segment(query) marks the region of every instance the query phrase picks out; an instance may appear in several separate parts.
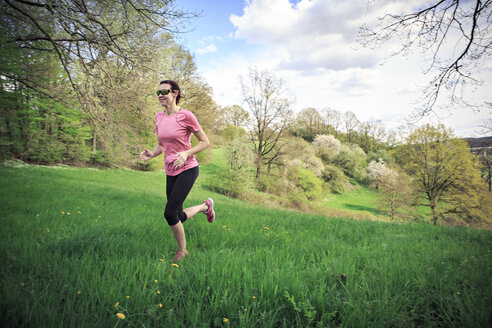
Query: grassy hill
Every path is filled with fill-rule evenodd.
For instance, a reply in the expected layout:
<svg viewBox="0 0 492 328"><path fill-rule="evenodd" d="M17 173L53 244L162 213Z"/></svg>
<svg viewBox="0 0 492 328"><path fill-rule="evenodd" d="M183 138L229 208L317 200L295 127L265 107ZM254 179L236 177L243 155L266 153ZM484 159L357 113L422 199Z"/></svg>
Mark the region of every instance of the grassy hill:
<svg viewBox="0 0 492 328"><path fill-rule="evenodd" d="M492 232L488 231L413 223L404 224L344 219L264 208L211 193L205 187L208 173L214 170L214 162L201 166L201 174L185 205L195 205L211 195L216 203L217 221L210 225L201 214L184 224L191 256L174 267L170 261L176 250L176 244L163 217L165 178L164 172L139 172L127 170L97 170L84 168L25 166L0 168L0 215L2 226L0 233L1 286L0 311L2 326L81 327L135 326L140 327L336 327L398 327L433 326L491 327L492 247ZM118 319L117 313L125 314L125 319Z"/></svg>

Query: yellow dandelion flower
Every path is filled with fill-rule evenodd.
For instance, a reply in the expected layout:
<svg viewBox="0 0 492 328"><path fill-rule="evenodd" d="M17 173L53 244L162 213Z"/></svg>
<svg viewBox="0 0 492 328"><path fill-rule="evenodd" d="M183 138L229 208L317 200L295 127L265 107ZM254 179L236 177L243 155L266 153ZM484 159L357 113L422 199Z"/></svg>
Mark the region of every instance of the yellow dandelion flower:
<svg viewBox="0 0 492 328"><path fill-rule="evenodd" d="M229 319L227 318L223 318L223 322L225 323L229 322Z"/></svg>
<svg viewBox="0 0 492 328"><path fill-rule="evenodd" d="M157 291L157 294L160 294L160 291Z"/></svg>
<svg viewBox="0 0 492 328"><path fill-rule="evenodd" d="M163 259L159 259L160 263L161 262L165 261Z"/></svg>
<svg viewBox="0 0 492 328"><path fill-rule="evenodd" d="M256 296L251 297L254 299L256 299Z"/></svg>
<svg viewBox="0 0 492 328"><path fill-rule="evenodd" d="M70 212L67 212L66 215L71 215Z"/></svg>
<svg viewBox="0 0 492 328"><path fill-rule="evenodd" d="M101 216L98 216L98 218L101 218Z"/></svg>
<svg viewBox="0 0 492 328"><path fill-rule="evenodd" d="M65 214L64 210L63 212L62 210L61 214Z"/></svg>
<svg viewBox="0 0 492 328"><path fill-rule="evenodd" d="M77 211L78 214L81 214L81 211Z"/></svg>
<svg viewBox="0 0 492 328"><path fill-rule="evenodd" d="M284 233L288 234L290 232L287 231Z"/></svg>
<svg viewBox="0 0 492 328"><path fill-rule="evenodd" d="M269 230L269 228L268 227L264 227L265 230Z"/></svg>
<svg viewBox="0 0 492 328"><path fill-rule="evenodd" d="M130 299L130 296L126 296L127 299Z"/></svg>
<svg viewBox="0 0 492 328"><path fill-rule="evenodd" d="M461 295L460 291L457 291L457 295Z"/></svg>
<svg viewBox="0 0 492 328"><path fill-rule="evenodd" d="M119 305L119 302L116 302L114 306L116 309Z"/></svg>
<svg viewBox="0 0 492 328"><path fill-rule="evenodd" d="M223 225L224 230L226 227L227 229L226 225Z"/></svg>
<svg viewBox="0 0 492 328"><path fill-rule="evenodd" d="M164 306L160 303L159 302L159 307L162 308Z"/></svg>
<svg viewBox="0 0 492 328"><path fill-rule="evenodd" d="M78 292L77 290L77 295L80 295L81 293L80 289Z"/></svg>
<svg viewBox="0 0 492 328"><path fill-rule="evenodd" d="M157 281L159 280L155 280L155 283L159 282Z"/></svg>
<svg viewBox="0 0 492 328"><path fill-rule="evenodd" d="M270 234L266 233L266 236L270 236Z"/></svg>
<svg viewBox="0 0 492 328"><path fill-rule="evenodd" d="M179 265L175 263L174 263L171 265L177 268L179 267Z"/></svg>
<svg viewBox="0 0 492 328"><path fill-rule="evenodd" d="M117 313L116 316L120 319L124 319L127 317L122 313Z"/></svg>
<svg viewBox="0 0 492 328"><path fill-rule="evenodd" d="M245 308L244 310L246 313L247 309L247 308Z"/></svg>
<svg viewBox="0 0 492 328"><path fill-rule="evenodd" d="M227 228L227 231L231 231L230 227L228 230Z"/></svg>

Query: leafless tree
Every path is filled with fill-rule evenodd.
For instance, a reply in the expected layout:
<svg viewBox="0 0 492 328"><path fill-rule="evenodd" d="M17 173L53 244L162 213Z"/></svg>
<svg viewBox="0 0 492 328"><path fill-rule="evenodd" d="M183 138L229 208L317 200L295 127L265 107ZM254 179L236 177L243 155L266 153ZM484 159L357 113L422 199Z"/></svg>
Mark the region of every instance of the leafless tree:
<svg viewBox="0 0 492 328"><path fill-rule="evenodd" d="M354 130L358 128L360 124L360 123L356 116L353 112L349 111L343 113L343 122L346 134L347 134L347 142L349 142L350 143Z"/></svg>
<svg viewBox="0 0 492 328"><path fill-rule="evenodd" d="M322 124L322 118L319 112L314 108L305 108L298 113L297 118L297 122L303 126L309 134L318 133L319 133L320 127Z"/></svg>
<svg viewBox="0 0 492 328"><path fill-rule="evenodd" d="M478 133L484 135L488 135L492 134L492 102L487 102L486 105L488 108L489 114L489 118L485 119L480 126Z"/></svg>
<svg viewBox="0 0 492 328"><path fill-rule="evenodd" d="M445 90L449 90L451 102L473 106L463 94L465 85L479 86L482 81L477 79L476 74L490 57L492 52L492 35L491 31L492 17L492 0L476 0L472 1L456 0L435 0L413 12L404 14L388 14L381 18L379 24L373 28L363 25L360 30L359 37L359 42L365 46L377 46L391 39L402 40L401 48L394 54L408 54L415 48L420 48L430 63L424 72L434 74L428 86L424 89L422 98L415 114L415 118L421 118L432 112L439 97ZM446 51L450 45L454 50L451 56Z"/></svg>
<svg viewBox="0 0 492 328"><path fill-rule="evenodd" d="M252 115L253 125L253 131L251 134L251 140L254 146L256 157L257 172L256 177L259 177L262 173L262 167L265 165L269 167L276 162L279 157L283 154L283 148L280 141L283 134L292 121L292 112L290 109L291 100L287 98L285 94L284 81L276 77L270 72L266 70L260 71L255 68L250 68L248 76L240 78L243 98L249 109Z"/></svg>
<svg viewBox="0 0 492 328"><path fill-rule="evenodd" d="M341 111L336 110L328 108L326 108L322 110L325 125L333 127L333 129L335 133L335 138L339 138L338 137L339 128L341 124L341 117L342 115Z"/></svg>

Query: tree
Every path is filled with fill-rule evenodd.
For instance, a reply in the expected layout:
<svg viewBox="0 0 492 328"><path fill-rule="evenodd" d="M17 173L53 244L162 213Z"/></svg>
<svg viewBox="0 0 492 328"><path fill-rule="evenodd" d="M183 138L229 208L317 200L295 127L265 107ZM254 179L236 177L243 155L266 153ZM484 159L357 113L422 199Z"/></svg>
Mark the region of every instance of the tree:
<svg viewBox="0 0 492 328"><path fill-rule="evenodd" d="M492 157L491 150L487 148L485 148L480 151L478 155L482 168L482 177L486 182L488 186L488 191L492 193Z"/></svg>
<svg viewBox="0 0 492 328"><path fill-rule="evenodd" d="M379 186L384 179L388 176L389 178L386 180L391 180L395 176L397 176L396 172L387 167L386 163L381 158L376 161L374 160L370 162L366 168L367 174L370 179L374 185L375 189L379 189Z"/></svg>
<svg viewBox="0 0 492 328"><path fill-rule="evenodd" d="M230 106L222 107L222 111L225 118L226 122L233 125L237 127L244 127L248 124L249 118L249 113L240 106L238 105L234 105Z"/></svg>
<svg viewBox="0 0 492 328"><path fill-rule="evenodd" d="M439 219L449 220L458 216L470 221L476 219L475 212L480 206L477 190L483 183L480 178L480 173L475 164L475 159L471 153L466 142L453 137L452 131L448 130L442 125L434 126L426 125L413 131L407 139L407 144L399 148L396 152L396 158L402 168L413 178L416 190L422 194L425 201L421 205L430 207L432 214L432 221L435 225Z"/></svg>
<svg viewBox="0 0 492 328"><path fill-rule="evenodd" d="M312 142L315 136L315 135L319 133L323 124L322 118L319 112L314 108L305 108L298 113L296 120L299 132L301 132L297 134L302 137L307 141Z"/></svg>
<svg viewBox="0 0 492 328"><path fill-rule="evenodd" d="M64 72L53 53L36 53L31 49L19 48L12 44L6 42L6 31L0 30L0 150L0 159L13 157L32 162L44 164L48 163L65 162L84 164L88 158L89 151L83 143L91 137L86 124L86 116L79 112L79 108L67 91L68 86L64 78ZM66 100L62 103L19 82L19 79L28 79L42 81L47 88Z"/></svg>
<svg viewBox="0 0 492 328"><path fill-rule="evenodd" d="M339 110L329 109L325 109L322 111L323 113L322 117L324 118L325 125L330 126L333 128L335 134L335 138L338 138L339 127L340 127L342 120L342 114Z"/></svg>
<svg viewBox="0 0 492 328"><path fill-rule="evenodd" d="M468 84L479 85L480 81L476 79L476 73L480 71L492 54L491 24L490 19L492 12L492 1L488 0L461 1L457 0L434 0L428 5L419 7L416 11L405 14L386 14L375 28L370 28L365 25L360 28L359 41L365 46L379 45L391 39L401 40L402 46L396 54L409 54L414 47L420 48L425 57L430 63L424 73L436 72L423 93L422 105L417 109L417 116L420 117L429 114L444 89L451 89L451 102L467 102L462 95L463 88ZM455 51L448 52L448 48Z"/></svg>
<svg viewBox="0 0 492 328"><path fill-rule="evenodd" d="M350 143L352 135L353 135L354 131L357 127L359 127L360 122L359 121L354 113L350 111L348 111L343 113L343 122L344 126L347 136L347 142Z"/></svg>
<svg viewBox="0 0 492 328"><path fill-rule="evenodd" d="M82 70L87 76L93 67L99 65L101 59L108 58L119 61L125 66L134 67L136 63L134 58L153 45L154 37L160 31L166 34L179 31L177 27L182 20L194 17L192 15L173 10L169 0L149 0L135 2L128 0L73 1L69 0L47 1L19 1L7 0L0 4L1 19L0 28L7 33L7 42L14 43L17 47L30 49L35 52L51 52L55 54L64 70L71 85L79 96L83 96L76 80L76 70ZM56 96L39 81L13 76L6 76L18 81L27 87L36 89L52 96Z"/></svg>
<svg viewBox="0 0 492 328"><path fill-rule="evenodd" d="M252 183L254 171L254 154L249 146L238 138L233 139L228 141L225 147L225 157L227 166L220 170L217 179L213 179L211 183L212 188L227 196L237 197Z"/></svg>
<svg viewBox="0 0 492 328"><path fill-rule="evenodd" d="M281 137L291 122L292 113L290 109L290 101L284 94L285 90L283 80L276 77L270 72L266 70L260 71L255 68L250 68L248 77L240 77L243 98L248 107L251 112L253 121L253 130L251 134L251 140L254 146L256 156L257 178L261 176L262 172L262 168L265 164L270 168L283 153L282 144L279 142Z"/></svg>
<svg viewBox="0 0 492 328"><path fill-rule="evenodd" d="M403 217L408 216L409 212L411 212L411 206L413 203L413 191L409 177L405 174L392 169L388 169L386 174L382 175L379 183L379 189L381 192L380 204L383 205L383 209L389 213L392 220L398 217Z"/></svg>

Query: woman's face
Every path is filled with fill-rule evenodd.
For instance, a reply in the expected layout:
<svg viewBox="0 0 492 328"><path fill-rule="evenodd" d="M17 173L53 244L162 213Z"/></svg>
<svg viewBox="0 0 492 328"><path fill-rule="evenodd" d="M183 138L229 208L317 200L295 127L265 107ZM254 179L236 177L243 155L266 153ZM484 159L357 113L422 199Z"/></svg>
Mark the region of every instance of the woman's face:
<svg viewBox="0 0 492 328"><path fill-rule="evenodd" d="M160 94L158 97L159 101L162 106L167 107L174 103L175 106L176 104L177 91L172 91L165 95ZM172 89L170 84L165 83L159 85L159 89L157 90L170 90Z"/></svg>

